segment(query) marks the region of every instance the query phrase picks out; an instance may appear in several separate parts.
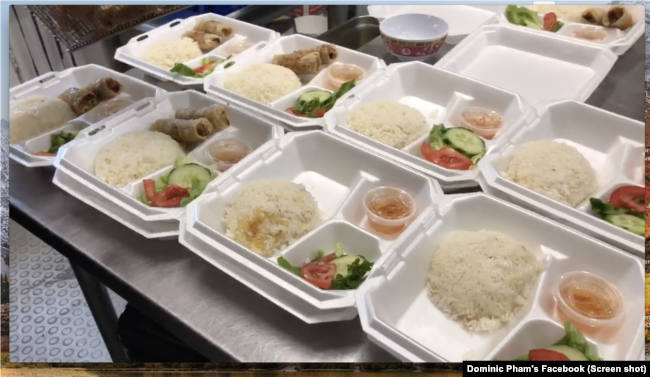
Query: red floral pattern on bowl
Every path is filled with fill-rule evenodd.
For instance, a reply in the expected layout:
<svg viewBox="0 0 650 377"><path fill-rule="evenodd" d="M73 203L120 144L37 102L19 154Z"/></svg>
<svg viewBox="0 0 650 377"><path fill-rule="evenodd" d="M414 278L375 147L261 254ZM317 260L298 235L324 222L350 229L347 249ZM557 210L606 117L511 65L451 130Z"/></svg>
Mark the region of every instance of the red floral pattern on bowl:
<svg viewBox="0 0 650 377"><path fill-rule="evenodd" d="M391 53L398 56L411 57L420 57L429 56L437 53L444 44L446 36L438 40L423 42L410 42L397 40L383 36L384 42Z"/></svg>

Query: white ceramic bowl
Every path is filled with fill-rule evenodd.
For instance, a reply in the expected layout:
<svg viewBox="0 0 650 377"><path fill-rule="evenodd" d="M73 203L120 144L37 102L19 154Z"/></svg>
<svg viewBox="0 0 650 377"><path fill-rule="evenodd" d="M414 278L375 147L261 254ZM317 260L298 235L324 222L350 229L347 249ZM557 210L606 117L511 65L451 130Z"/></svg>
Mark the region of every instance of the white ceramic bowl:
<svg viewBox="0 0 650 377"><path fill-rule="evenodd" d="M396 57L401 61L422 61L438 52L444 43L449 31L449 26L444 20L435 16L424 14L402 14L386 18L380 25L380 30L383 40L391 54Z"/></svg>

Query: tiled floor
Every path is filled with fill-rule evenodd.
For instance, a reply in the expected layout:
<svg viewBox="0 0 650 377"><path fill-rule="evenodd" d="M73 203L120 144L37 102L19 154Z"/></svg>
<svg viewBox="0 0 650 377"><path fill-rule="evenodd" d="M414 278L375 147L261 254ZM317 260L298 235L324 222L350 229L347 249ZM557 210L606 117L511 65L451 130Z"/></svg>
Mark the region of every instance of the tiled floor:
<svg viewBox="0 0 650 377"><path fill-rule="evenodd" d="M10 226L10 362L111 362L110 358L68 260L12 220ZM124 310L126 302L114 293L109 292L118 315Z"/></svg>

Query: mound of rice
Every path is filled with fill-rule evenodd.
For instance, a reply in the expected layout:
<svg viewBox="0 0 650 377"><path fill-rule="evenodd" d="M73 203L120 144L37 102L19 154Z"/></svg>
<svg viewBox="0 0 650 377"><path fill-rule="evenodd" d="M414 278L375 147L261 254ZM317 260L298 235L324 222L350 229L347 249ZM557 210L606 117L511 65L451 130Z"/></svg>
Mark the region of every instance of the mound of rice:
<svg viewBox="0 0 650 377"><path fill-rule="evenodd" d="M400 149L405 147L412 142L429 131L425 117L417 110L408 106L396 102L386 101L380 101L362 105L348 114L347 125L348 128L381 143Z"/></svg>
<svg viewBox="0 0 650 377"><path fill-rule="evenodd" d="M227 236L246 246L255 252L265 257L269 257L297 241L302 236L316 228L321 222L321 214L315 199L303 186L284 180L274 179L270 180L261 180L246 184L225 209L224 222Z"/></svg>
<svg viewBox="0 0 650 377"><path fill-rule="evenodd" d="M125 134L115 139L99 151L95 160L95 175L110 185L119 188L144 177L174 163L176 159L183 157L185 153L178 143L169 136L160 132L150 131L142 131Z"/></svg>
<svg viewBox="0 0 650 377"><path fill-rule="evenodd" d="M266 104L274 101L300 88L302 85L299 78L292 70L278 65L268 64L256 64L244 68L236 73L228 74L225 78L224 86L226 89L250 99Z"/></svg>
<svg viewBox="0 0 650 377"><path fill-rule="evenodd" d="M510 237L500 233L486 230L478 232L456 231L452 233L440 243L432 258L428 278L428 291L430 299L437 308L454 320L461 320L463 325L470 331L477 332L492 331L509 322L528 298L537 279L543 270L545 264L523 245Z"/></svg>
<svg viewBox="0 0 650 377"><path fill-rule="evenodd" d="M40 135L57 128L67 122L77 117L75 113L71 110L68 104L61 100L54 98L49 98L41 96L34 96L10 104L9 135L9 143L14 144Z"/></svg>
<svg viewBox="0 0 650 377"><path fill-rule="evenodd" d="M540 194L568 205L575 207L591 196L597 189L597 175L585 157L573 147L566 144L548 140L543 140L525 144L513 152L508 168L501 174L506 178L511 180Z"/></svg>
<svg viewBox="0 0 650 377"><path fill-rule="evenodd" d="M183 63L199 57L203 55L198 43L190 38L184 37L183 38L164 40L155 42L144 51L140 57L144 61L156 66L167 69L173 68L176 63Z"/></svg>

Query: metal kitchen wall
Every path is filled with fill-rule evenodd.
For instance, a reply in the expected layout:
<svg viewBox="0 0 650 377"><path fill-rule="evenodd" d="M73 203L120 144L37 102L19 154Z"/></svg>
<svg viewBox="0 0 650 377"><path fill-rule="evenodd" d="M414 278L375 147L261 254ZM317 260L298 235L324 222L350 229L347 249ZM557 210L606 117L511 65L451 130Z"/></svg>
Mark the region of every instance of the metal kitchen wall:
<svg viewBox="0 0 650 377"><path fill-rule="evenodd" d="M108 68L115 69L117 64L113 59L113 55L117 46L113 46L112 43L118 43L118 39L110 39L103 43L97 43L77 52L69 53L56 41L47 28L42 25L24 6L16 5L10 7L10 30L9 34L10 46L10 88L51 71L58 71L77 66L94 63Z"/></svg>

